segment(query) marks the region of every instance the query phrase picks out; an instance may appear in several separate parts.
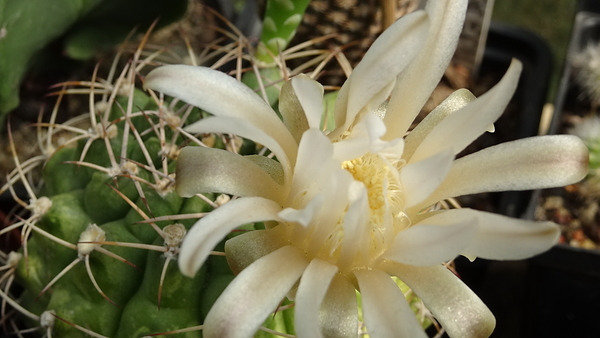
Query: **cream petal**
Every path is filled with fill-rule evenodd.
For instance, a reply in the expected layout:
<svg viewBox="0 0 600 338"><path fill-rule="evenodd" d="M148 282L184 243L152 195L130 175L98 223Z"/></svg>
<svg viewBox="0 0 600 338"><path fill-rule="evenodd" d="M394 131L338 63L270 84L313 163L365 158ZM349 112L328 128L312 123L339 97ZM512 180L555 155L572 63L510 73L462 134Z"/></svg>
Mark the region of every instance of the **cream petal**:
<svg viewBox="0 0 600 338"><path fill-rule="evenodd" d="M333 142L334 152L334 158L341 162L351 160L360 157L368 152L370 147L369 136L366 132L367 131L360 127L365 127L364 124L362 126L356 125L349 137L338 142Z"/></svg>
<svg viewBox="0 0 600 338"><path fill-rule="evenodd" d="M272 108L261 98L248 87L227 74L209 68L185 65L167 65L153 70L144 78L144 86L182 100L200 108L216 116L226 116L238 118L248 122L273 138L287 151L295 147L296 143L292 136Z"/></svg>
<svg viewBox="0 0 600 338"><path fill-rule="evenodd" d="M343 219L343 238L337 265L343 269L350 268L352 263L359 263L359 258L356 257L357 253L369 253L368 249L364 246L369 235L368 218L370 211L366 189L362 183L355 181L351 183L348 191L350 203ZM366 257L367 261L370 258Z"/></svg>
<svg viewBox="0 0 600 338"><path fill-rule="evenodd" d="M295 232L291 235L293 242L306 244L306 252L310 255L317 255L326 243L330 241L336 242L342 232L339 225L343 220L349 207L350 202L348 193L350 187L355 183L350 173L338 167L336 171L331 174L327 183L319 187L319 191L323 194L324 198L323 206L315 219L308 228L295 227ZM356 184L363 185L357 181ZM362 211L367 213L367 210Z"/></svg>
<svg viewBox="0 0 600 338"><path fill-rule="evenodd" d="M384 148L377 152L379 155L392 157L393 158L401 158L402 155L404 150L404 140L403 138L399 138L388 142Z"/></svg>
<svg viewBox="0 0 600 338"><path fill-rule="evenodd" d="M558 241L560 234L559 228L556 224L549 222L536 222L517 219L491 213L467 209L457 209L447 211L446 213L455 215L462 214L476 214L478 220L479 228L476 235L470 245L460 253L468 257L478 257L487 259L502 260L518 260L528 258L543 252L551 248Z"/></svg>
<svg viewBox="0 0 600 338"><path fill-rule="evenodd" d="M266 156L258 155L247 155L242 157L253 162L269 174L270 177L277 183L281 185L285 185L285 175L282 168L281 163L273 159Z"/></svg>
<svg viewBox="0 0 600 338"><path fill-rule="evenodd" d="M357 158L369 152L373 153L377 153L384 149L391 149L397 147L398 144L403 142L402 138L389 141L382 141L380 138L384 135L386 130L383 122L375 113L366 113L361 119L353 128L349 136L341 141L333 143L334 149L334 158L340 161L345 161Z"/></svg>
<svg viewBox="0 0 600 338"><path fill-rule="evenodd" d="M412 62L401 72L397 78L396 83L391 95L384 121L387 127L387 132L383 139L389 140L403 137L417 115L440 80L455 51L459 36L463 26L468 0L438 0L427 2L426 10L429 17L430 27L426 42Z"/></svg>
<svg viewBox="0 0 600 338"><path fill-rule="evenodd" d="M213 305L204 322L203 337L210 338L248 338L252 337L264 321L277 307L286 294L298 280L308 264L302 252L292 246L285 246L259 259L245 269L232 281Z"/></svg>
<svg viewBox="0 0 600 338"><path fill-rule="evenodd" d="M386 338L390 337L407 338L412 338L427 337L421 326L417 320L405 297L396 284L389 275L379 270L358 270L353 273L356 276L362 297L363 314L369 336L373 338Z"/></svg>
<svg viewBox="0 0 600 338"><path fill-rule="evenodd" d="M280 248L289 244L287 240L284 236L284 232L282 227L275 227L274 229L250 231L234 237L225 242L225 251L228 264L235 275L239 273L255 261L264 256Z"/></svg>
<svg viewBox="0 0 600 338"><path fill-rule="evenodd" d="M423 11L416 11L397 21L381 34L369 49L361 61L354 70L339 92L335 108L336 129L331 133L332 137L338 137L350 127L356 116L361 110L374 111L388 96L397 75L414 58L426 39L429 24L427 17Z"/></svg>
<svg viewBox="0 0 600 338"><path fill-rule="evenodd" d="M332 159L333 147L330 141L318 129L310 129L304 133L300 145L292 188L285 205L298 210L304 209L316 195L322 195L323 203L327 210L320 208L317 215L317 209L312 209L315 213L313 219L319 222L310 225L310 229L296 226L293 238L301 242L307 236L311 237L315 229L325 235L331 232L330 227L335 224L347 205L347 198L339 198L339 190L346 191L348 183L353 180L351 174L342 169L340 163ZM319 243L310 247L316 251L323 244L319 238Z"/></svg>
<svg viewBox="0 0 600 338"><path fill-rule="evenodd" d="M303 107L296 93L292 84L292 79L283 84L279 96L279 109L284 123L293 136L297 143L299 142L303 134L309 127L309 123ZM305 75L301 74L297 76L301 76L304 77Z"/></svg>
<svg viewBox="0 0 600 338"><path fill-rule="evenodd" d="M309 129L303 135L300 141L292 186L292 193L290 197L292 200L288 201L288 205L295 205L293 199L298 198L298 194L305 194L305 192L312 184L321 185L328 180L332 170L339 169L340 166L335 163L332 159L333 153L333 146L329 140L322 132L317 129Z"/></svg>
<svg viewBox="0 0 600 338"><path fill-rule="evenodd" d="M584 178L588 171L588 149L581 140L575 136L569 135L552 135L535 137L509 142L490 147L456 160L445 180L435 192L413 210L425 207L445 198L483 192L538 189L568 185L576 182Z"/></svg>
<svg viewBox="0 0 600 338"><path fill-rule="evenodd" d="M248 87L225 73L205 67L201 67L186 65L166 65L153 70L145 77L144 82L145 87L173 96L199 107L217 116L233 116L243 118L251 122L260 122L264 119L268 122L277 124L278 119L268 104Z"/></svg>
<svg viewBox="0 0 600 338"><path fill-rule="evenodd" d="M358 330L358 317L356 296L356 292L354 287L350 281L343 274L337 273L334 276L321 307L321 311L319 315L319 324L324 337L352 338L356 338Z"/></svg>
<svg viewBox="0 0 600 338"><path fill-rule="evenodd" d="M400 178L404 192L406 207L410 207L421 202L431 195L442 182L450 170L454 159L454 154L452 148L447 148L432 156L421 161L409 164L403 167L400 172Z"/></svg>
<svg viewBox="0 0 600 338"><path fill-rule="evenodd" d="M144 78L144 87L149 88L180 99L218 116L231 116L241 118L257 125L264 123L273 128L281 128L281 122L270 106L247 86L234 78L222 72L210 68L186 65L166 65L153 70Z"/></svg>
<svg viewBox="0 0 600 338"><path fill-rule="evenodd" d="M282 210L280 205L270 200L258 197L247 197L231 201L223 205L195 223L187 234L182 243L178 261L181 272L187 276L192 277L205 261L209 254L220 241L230 232L241 225L248 223L270 220L277 220L277 213Z"/></svg>
<svg viewBox="0 0 600 338"><path fill-rule="evenodd" d="M316 216L321 209L324 205L324 195L317 195L311 198L309 202L304 208L300 209L286 208L278 214L281 219L288 222L292 222L300 224L304 227L308 227L314 220Z"/></svg>
<svg viewBox="0 0 600 338"><path fill-rule="evenodd" d="M487 259L504 260L510 260L525 259L545 251L556 244L560 234L557 225L551 222L536 222L517 219L495 214L466 208L461 209L441 210L432 212L422 213L410 219L417 224L428 224L434 220L438 225L441 219L446 223L470 221L476 218L477 230L469 245L459 253L473 259L478 257Z"/></svg>
<svg viewBox="0 0 600 338"><path fill-rule="evenodd" d="M468 89L458 89L451 94L439 105L432 111L406 136L404 152L402 153L402 157L406 162L410 161L412 156L417 148L431 131L436 126L449 115L457 111L465 106L476 98Z"/></svg>
<svg viewBox="0 0 600 338"><path fill-rule="evenodd" d="M292 175L291 169L295 164L297 153L297 145L287 148L280 144L277 139L273 138L271 134L265 132L261 129L247 123L241 119L233 117L211 117L200 120L196 123L189 126L186 130L193 133L228 133L233 134L250 139L265 146L275 154L284 171L286 186L291 183Z"/></svg>
<svg viewBox="0 0 600 338"><path fill-rule="evenodd" d="M322 85L318 82L303 74L301 74L291 79L291 84L293 87L295 94L305 113L309 128L313 128L320 129L321 120L324 110L323 102L324 90Z"/></svg>
<svg viewBox="0 0 600 338"><path fill-rule="evenodd" d="M300 281L296 295L295 312L295 320L296 336L299 338L316 338L323 337L319 326L314 324L319 322L319 314L322 303L333 278L338 270L336 266L326 262L317 258L312 260L306 269Z"/></svg>
<svg viewBox="0 0 600 338"><path fill-rule="evenodd" d="M184 197L190 197L196 194L210 192L224 193L239 196L257 196L280 201L285 191L285 187L279 184L262 168L254 162L234 153L219 149L200 147L186 147L181 150L178 158L176 178L176 189L178 194Z"/></svg>
<svg viewBox="0 0 600 338"><path fill-rule="evenodd" d="M389 261L382 263L382 269L389 274L397 276L412 289L441 324L451 338L474 338L489 337L494 329L495 325L495 318L485 304L456 276L444 266L417 267Z"/></svg>
<svg viewBox="0 0 600 338"><path fill-rule="evenodd" d="M504 111L517 86L522 66L518 60L513 59L509 68L504 76L499 83L490 90L477 99L452 114L449 115L433 128L417 148L410 161L412 162L421 160L440 150L450 146L454 148L454 153L457 154L481 135L500 117Z"/></svg>
<svg viewBox="0 0 600 338"><path fill-rule="evenodd" d="M391 260L405 264L420 266L430 266L446 262L454 258L464 251L470 244L477 233L478 229L477 218L473 215L464 214L458 215L463 217L452 217L444 213L439 213L397 234L391 247L382 257Z"/></svg>
<svg viewBox="0 0 600 338"><path fill-rule="evenodd" d="M340 219L348 205L347 191L350 183L354 181L352 175L341 167L340 163L332 158L333 146L327 137L316 129L310 129L304 133L300 144L292 191L285 205L297 209L302 209L315 195L322 195L324 199L323 204L326 208L321 208L313 223L308 228L296 227L291 237L300 243L307 239L309 243L307 249L309 253L317 254L323 244L323 239L332 234Z"/></svg>

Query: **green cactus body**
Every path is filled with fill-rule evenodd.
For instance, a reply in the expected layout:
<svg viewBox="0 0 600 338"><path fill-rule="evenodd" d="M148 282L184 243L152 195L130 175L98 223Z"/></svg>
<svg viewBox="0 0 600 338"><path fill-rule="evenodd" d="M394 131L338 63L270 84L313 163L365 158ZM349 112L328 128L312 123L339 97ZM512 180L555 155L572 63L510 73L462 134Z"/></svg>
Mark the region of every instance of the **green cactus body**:
<svg viewBox="0 0 600 338"><path fill-rule="evenodd" d="M138 337L171 332L183 337L201 337L201 325L211 306L234 277L224 256L212 256L198 274L191 278L182 275L177 265L177 253L184 234L200 217L228 199L209 194L187 198L180 197L174 189L175 156L182 146L193 145L202 146L196 138L185 136L181 127L203 116L199 111L189 111L187 106L175 107L178 111L187 112L187 120L173 118L174 113L165 113L167 103L157 103L146 93L135 89L132 97L118 96L112 108L90 120L91 128L80 128L73 138L48 156L43 162L42 178L44 183L37 191L31 188L30 217L22 222L24 242L15 275L23 290L18 296L20 306L30 313L30 319L22 320L32 327L43 325L39 332L51 332L52 337ZM259 337L275 337L271 330L293 333L292 310L279 311L267 320ZM222 135L216 135L213 146L229 149L235 143L240 153L255 154L258 146L246 140L236 143ZM259 229L263 224L248 224L239 231ZM18 171L15 175L27 186L34 186ZM224 241L213 250L224 252Z"/></svg>
<svg viewBox="0 0 600 338"><path fill-rule="evenodd" d="M213 196L182 198L174 190L175 156L182 145L194 145L194 140L182 135L182 126L201 117L201 112L187 110L181 105L172 108L183 113L172 113L141 90L133 89L130 94L115 97L95 95L90 99L113 107L92 113L87 126L78 127L70 121L63 126L52 126L55 131L69 128L74 134L64 145L49 147L46 158L41 160L43 184L37 191L31 187L35 185L21 172L15 172L13 176L29 188L31 215L21 223L24 240L20 260L14 267L16 280L24 290L18 295L20 311L29 314L25 324L35 327L43 323L40 332L51 333L52 337L137 337L169 331L181 332L181 337L200 337L203 318L214 301L234 276L223 258L211 261L210 280L206 279L208 266L193 278L183 276L179 271L176 260L179 245L185 233L201 215L214 209ZM123 89L116 84L110 91L116 93ZM181 214L187 215L174 220L168 218ZM114 83L128 83L123 77ZM53 136L49 128L48 141ZM130 69L128 78L134 78Z"/></svg>
<svg viewBox="0 0 600 338"><path fill-rule="evenodd" d="M196 326L202 323L200 305L204 290L204 273L200 273L193 279L180 275L173 253L122 246L78 243L84 239L83 233L92 224L97 224L102 236L94 240L153 245L157 248L165 248L165 241L153 226L138 222L148 218L209 211L213 208L201 198L183 199L176 194L167 178L160 176L157 182L149 183L157 173L163 173L162 169L148 169L162 162L157 149L161 143L156 134L143 137L145 152L151 155L149 161L144 161L140 144L131 134L123 137L126 120L114 123L118 132L109 139L100 137L86 146L87 139L80 140L76 147L64 147L51 156L42 173L46 183L42 190L52 205L34 225L40 229L72 245L68 247L35 231L27 241L27 259L22 259L18 267L18 278L25 288L22 305L38 313L53 310L62 320L55 321L52 330L53 337L88 337L88 333L73 327L71 323L106 337L133 337ZM109 153L119 154L125 148L126 159L135 158L146 166L132 165ZM161 220L154 225L162 229L174 222ZM172 172L171 160L165 160L165 175ZM114 174L114 161L120 162L121 172ZM126 261L122 261L98 251L109 251ZM197 337L201 334L197 331L181 335L187 337ZM54 282L54 278L71 264L70 269ZM182 223L190 227L196 219L189 219ZM162 277L162 270L167 260L171 261ZM172 131L165 127L167 137ZM147 94L137 92L135 97ZM123 147L124 139L129 143ZM84 147L88 151L82 156ZM159 287L161 292L159 309Z"/></svg>
<svg viewBox="0 0 600 338"><path fill-rule="evenodd" d="M115 337L141 337L148 334L159 332L170 331L199 325L201 316L199 303L203 296L203 285L205 281L205 268L192 279L180 274L174 261L168 265L163 283L164 283L160 299L160 308L158 302L158 293L162 270L167 258L161 252L148 252L147 261L142 283L137 291L129 301L123 311L118 331ZM201 337L200 333L196 331L181 334L181 337ZM162 239L158 238L154 243L162 246Z"/></svg>

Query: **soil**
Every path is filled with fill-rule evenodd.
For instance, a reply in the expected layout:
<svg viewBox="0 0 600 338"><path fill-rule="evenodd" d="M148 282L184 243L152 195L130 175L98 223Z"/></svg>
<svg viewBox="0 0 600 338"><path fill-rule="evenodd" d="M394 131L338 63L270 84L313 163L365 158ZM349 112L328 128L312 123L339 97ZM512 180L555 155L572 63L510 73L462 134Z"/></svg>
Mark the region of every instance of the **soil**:
<svg viewBox="0 0 600 338"><path fill-rule="evenodd" d="M589 184L585 182L580 184L570 185L564 188L556 189L545 192L540 199L540 203L536 208L535 216L536 220L549 220L561 225L561 235L559 243L567 244L574 247L599 250L600 248L600 224L598 220L599 210L598 199L590 198L585 191L589 189Z"/></svg>

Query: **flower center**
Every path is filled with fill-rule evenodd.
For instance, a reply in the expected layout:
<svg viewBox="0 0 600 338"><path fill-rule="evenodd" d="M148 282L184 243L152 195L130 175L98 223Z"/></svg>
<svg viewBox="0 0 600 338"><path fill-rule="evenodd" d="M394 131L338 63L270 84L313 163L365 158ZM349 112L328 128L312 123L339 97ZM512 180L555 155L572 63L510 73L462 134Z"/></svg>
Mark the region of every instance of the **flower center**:
<svg viewBox="0 0 600 338"><path fill-rule="evenodd" d="M386 208L386 200L388 196L387 187L387 179L390 169L384 165L380 165L381 160L376 155L368 154L358 158L342 163L342 168L350 172L355 179L362 182L367 189L369 204L371 211L371 223L382 224Z"/></svg>
<svg viewBox="0 0 600 338"><path fill-rule="evenodd" d="M400 158L369 153L361 157L342 163L342 168L350 172L355 179L363 183L367 190L370 213L369 223L371 238L371 254L376 255L391 243L385 242L393 240L397 232L406 228L410 225L410 221L404 212L404 201L402 187L399 181L399 170L402 165Z"/></svg>
<svg viewBox="0 0 600 338"><path fill-rule="evenodd" d="M358 158L341 163L341 169L345 170L351 174L354 180L362 183L366 189L369 212L368 219L363 223L356 224L359 228L353 228L351 237L346 236L344 222L348 209L339 214L333 214L321 210L319 216L314 219L310 227L299 226L294 223L286 223L288 231L285 236L291 243L304 251L308 257L318 257L338 266L342 272L348 272L356 268L368 267L371 263L388 249L393 242L397 233L409 227L411 222L404 210L405 204L402 186L399 177L399 169L404 165L404 161L399 156L389 153L369 153Z"/></svg>

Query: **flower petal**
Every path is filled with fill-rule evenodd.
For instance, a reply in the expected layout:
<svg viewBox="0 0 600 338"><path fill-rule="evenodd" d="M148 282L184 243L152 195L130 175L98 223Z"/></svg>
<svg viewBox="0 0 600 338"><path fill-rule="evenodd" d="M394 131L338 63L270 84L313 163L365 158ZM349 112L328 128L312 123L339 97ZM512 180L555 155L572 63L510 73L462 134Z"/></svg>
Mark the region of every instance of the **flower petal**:
<svg viewBox="0 0 600 338"><path fill-rule="evenodd" d="M263 131L263 130L240 119L232 117L210 117L201 120L187 127L186 130L193 133L229 133L250 139L265 146L275 154L284 171L286 185L290 184L292 174L291 170L295 164L297 153L297 145L286 148L281 144L269 133Z"/></svg>
<svg viewBox="0 0 600 338"><path fill-rule="evenodd" d="M379 270L358 270L353 273L357 279L362 298L363 314L366 326L370 337L375 338L385 338L389 337L410 338L427 337L421 326L417 320L405 297L396 284L389 275Z"/></svg>
<svg viewBox="0 0 600 338"><path fill-rule="evenodd" d="M264 121L281 127L281 123L268 104L248 87L234 78L222 72L210 68L186 65L166 65L153 70L145 77L144 83L146 87L180 99L199 107L217 116L232 116L242 118L252 122L260 123Z"/></svg>
<svg viewBox="0 0 600 338"><path fill-rule="evenodd" d="M398 233L391 247L383 256L383 258L406 264L421 266L430 266L443 263L456 257L468 247L478 231L477 216L467 214L449 215L445 212L440 212L413 226L408 229Z"/></svg>
<svg viewBox="0 0 600 338"><path fill-rule="evenodd" d="M296 294L295 319L295 326L298 338L316 338L323 337L319 326L314 324L319 322L319 314L322 303L333 278L338 270L336 266L326 262L317 258L312 260L306 269L300 280L299 286Z"/></svg>
<svg viewBox="0 0 600 338"><path fill-rule="evenodd" d="M476 98L468 89L458 89L451 94L439 105L424 118L405 138L405 147L402 157L406 162L410 161L412 156L417 148L431 131L436 126L449 115L457 111L465 106Z"/></svg>
<svg viewBox="0 0 600 338"><path fill-rule="evenodd" d="M178 194L184 197L190 197L199 193L211 192L224 193L239 196L256 196L280 201L286 189L274 180L266 171L253 161L236 154L224 150L201 147L186 147L181 150L178 158L176 178L176 187Z"/></svg>
<svg viewBox="0 0 600 338"><path fill-rule="evenodd" d="M288 245L287 241L283 236L283 227L276 227L272 229L250 231L234 237L225 242L225 251L228 264L235 275L239 273L255 261L284 246Z"/></svg>
<svg viewBox="0 0 600 338"><path fill-rule="evenodd" d="M434 153L449 146L454 148L454 153L457 154L481 135L497 120L504 111L517 86L522 66L518 60L513 59L509 68L504 76L499 83L490 90L477 99L452 114L449 115L436 126L431 131L420 144L411 158L411 162L418 161L429 156Z"/></svg>
<svg viewBox="0 0 600 338"><path fill-rule="evenodd" d="M490 147L456 160L445 180L432 195L414 209L418 210L446 198L482 192L538 189L568 185L576 182L584 178L588 171L588 150L584 143L576 136L568 135L551 135L528 138L505 143Z"/></svg>
<svg viewBox="0 0 600 338"><path fill-rule="evenodd" d="M349 204L347 193L349 184L354 181L352 175L341 167L340 162L332 158L333 146L327 137L317 129L311 128L304 133L299 146L297 163L294 169L294 178L292 188L285 205L298 210L304 209L310 203L318 203L310 201L316 196L321 195L323 199L322 205L327 207L312 208L315 213L312 222L309 227L295 227L293 233L290 235L292 242L306 247L308 254L317 254L324 244L324 239L336 232L336 227Z"/></svg>
<svg viewBox="0 0 600 338"><path fill-rule="evenodd" d="M178 261L181 272L187 276L192 277L205 261L210 252L229 232L243 224L268 220L277 220L277 213L282 210L280 205L270 200L258 197L247 197L228 202L195 223L187 234L182 243Z"/></svg>
<svg viewBox="0 0 600 338"><path fill-rule="evenodd" d="M218 116L232 116L244 119L252 123L260 124L263 120L274 127L280 128L281 122L268 104L248 87L227 74L210 68L186 65L166 65L153 70L145 77L144 82L145 87L149 88L180 99Z"/></svg>
<svg viewBox="0 0 600 338"><path fill-rule="evenodd" d="M446 211L446 213L455 215L462 214L475 214L478 220L479 228L471 244L464 250L460 253L468 257L478 257L487 259L504 260L516 260L528 258L543 252L551 248L558 241L560 234L558 226L551 222L538 222L516 219L496 214L467 209L457 209Z"/></svg>
<svg viewBox="0 0 600 338"><path fill-rule="evenodd" d="M384 139L389 140L404 136L416 116L420 111L441 78L455 51L459 36L462 29L468 1L437 0L427 2L426 10L429 17L430 29L426 42L412 62L397 77L396 84L391 95L384 121L387 127L387 132Z"/></svg>
<svg viewBox="0 0 600 338"><path fill-rule="evenodd" d="M198 107L216 116L225 116L234 117L245 121L269 135L287 151L295 147L296 143L292 136L277 115L268 104L248 87L227 74L209 68L185 65L166 65L153 70L144 78L144 86L182 100Z"/></svg>
<svg viewBox="0 0 600 338"><path fill-rule="evenodd" d="M332 137L338 137L350 127L358 113L362 110L370 112L375 110L387 97L397 76L413 59L420 49L426 39L429 24L427 17L423 11L417 11L403 17L388 28L378 37L342 87L339 93L335 108L336 129L331 133Z"/></svg>
<svg viewBox="0 0 600 338"><path fill-rule="evenodd" d="M447 148L438 153L421 161L409 164L402 168L400 175L401 182L405 193L406 207L410 207L419 203L426 199L429 195L435 191L445 178L452 166L454 155L452 148Z"/></svg>
<svg viewBox="0 0 600 338"><path fill-rule="evenodd" d="M375 154L386 148L395 148L404 141L401 138L389 141L384 141L380 139L385 133L386 130L383 121L375 113L366 113L357 124L353 127L352 132L344 139L338 142L333 142L334 150L334 158L340 161L345 161L357 158L369 152Z"/></svg>
<svg viewBox="0 0 600 338"><path fill-rule="evenodd" d="M302 274L308 264L302 252L292 246L285 246L261 258L242 271L228 286L217 300L209 312L204 322L203 336L209 338L219 338L223 337L236 338L252 337L264 321L277 307L280 302Z"/></svg>
<svg viewBox="0 0 600 338"><path fill-rule="evenodd" d="M293 136L297 143L299 142L304 131L310 128L308 121L307 116L294 88L292 81L295 77L284 83L279 94L279 109L284 123ZM308 76L300 74L301 79ZM303 82L305 81L299 80Z"/></svg>
<svg viewBox="0 0 600 338"><path fill-rule="evenodd" d="M368 219L370 211L368 201L367 190L361 182L353 181L349 188L349 204L348 209L343 218L343 234L342 243L338 260L337 265L343 269L350 267L352 263L359 263L360 258L356 257L358 253L363 253L368 254L369 250L364 245L370 241L366 238L369 238L369 234ZM364 257L365 261L368 261L369 257Z"/></svg>
<svg viewBox="0 0 600 338"><path fill-rule="evenodd" d="M324 195L317 195L310 199L308 203L305 207L301 209L285 208L278 214L281 219L288 222L292 222L300 224L304 227L308 227L314 219L324 205Z"/></svg>
<svg viewBox="0 0 600 338"><path fill-rule="evenodd" d="M282 168L281 163L273 159L266 156L258 155L247 155L242 157L254 163L264 170L275 182L281 185L285 185L285 175Z"/></svg>
<svg viewBox="0 0 600 338"><path fill-rule="evenodd" d="M356 292L354 287L350 281L344 275L337 273L334 276L321 307L319 324L324 337L356 338L358 330L358 316L356 296Z"/></svg>
<svg viewBox="0 0 600 338"><path fill-rule="evenodd" d="M283 85L280 96L279 104L279 108L285 124L295 136L297 135L296 140L299 141L301 136L304 131L310 128L320 129L321 120L324 110L323 102L324 90L322 85L305 74L299 74Z"/></svg>
<svg viewBox="0 0 600 338"><path fill-rule="evenodd" d="M440 323L451 338L470 338L489 337L494 329L495 325L495 318L488 308L475 293L468 288L463 282L444 266L418 267L402 264L390 261L384 261L381 268L389 274L397 276L413 290Z"/></svg>
<svg viewBox="0 0 600 338"><path fill-rule="evenodd" d="M339 226L347 215L346 211L350 208L350 201L348 191L352 189L353 180L351 175L345 170L338 168L338 170L330 175L330 180L327 185L323 185L319 190L324 197L323 204L318 213L308 227L295 227L294 232L290 235L292 243L295 243L304 247L308 255L317 255L324 250L329 250L333 247L337 247L342 240L352 236L346 234ZM345 227L351 223L348 223L343 226ZM355 183L362 186L359 182ZM362 211L366 213L367 209Z"/></svg>
<svg viewBox="0 0 600 338"><path fill-rule="evenodd" d="M309 129L303 135L300 141L292 186L292 191L288 205L298 205L294 200L305 194L313 184L320 186L324 185L329 179L332 170L338 169L341 167L332 160L333 152L333 146L329 140L322 132L317 129ZM306 196L307 199L313 196Z"/></svg>

